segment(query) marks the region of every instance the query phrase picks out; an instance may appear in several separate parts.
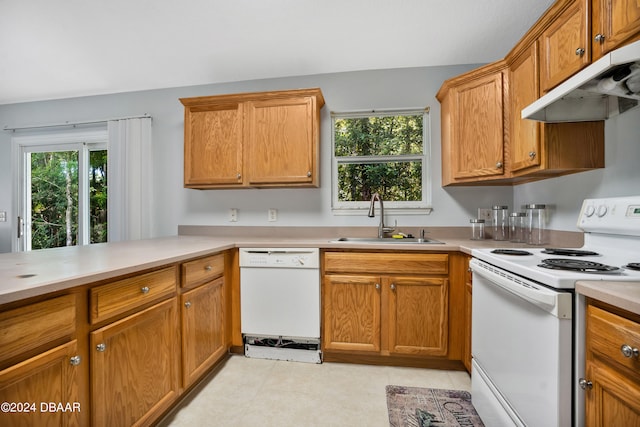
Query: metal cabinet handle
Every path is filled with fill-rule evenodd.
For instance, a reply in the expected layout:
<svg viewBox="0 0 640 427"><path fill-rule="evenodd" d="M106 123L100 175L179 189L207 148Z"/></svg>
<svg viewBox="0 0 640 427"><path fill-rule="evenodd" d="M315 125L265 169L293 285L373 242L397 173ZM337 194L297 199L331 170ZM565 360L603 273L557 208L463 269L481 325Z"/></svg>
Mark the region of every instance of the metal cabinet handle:
<svg viewBox="0 0 640 427"><path fill-rule="evenodd" d="M81 361L81 357L77 355L70 358L70 364L73 366L77 366L79 365Z"/></svg>
<svg viewBox="0 0 640 427"><path fill-rule="evenodd" d="M379 290L380 288L380 284L378 283L375 284L375 289Z"/></svg>
<svg viewBox="0 0 640 427"><path fill-rule="evenodd" d="M581 56L584 55L585 51L585 49L583 48L577 48L575 52L575 53L577 56Z"/></svg>
<svg viewBox="0 0 640 427"><path fill-rule="evenodd" d="M308 171L307 173L307 177L311 177L312 175L311 171Z"/></svg>
<svg viewBox="0 0 640 427"><path fill-rule="evenodd" d="M191 307L192 303L190 301L186 301L184 305L187 309Z"/></svg>
<svg viewBox="0 0 640 427"><path fill-rule="evenodd" d="M241 179L241 174L239 173L237 173L237 178L238 180Z"/></svg>
<svg viewBox="0 0 640 427"><path fill-rule="evenodd" d="M605 39L605 36L602 34L599 33L595 35L594 39L596 42L603 43Z"/></svg>
<svg viewBox="0 0 640 427"><path fill-rule="evenodd" d="M106 349L106 345L103 343L96 345L96 350L99 352L104 352Z"/></svg>
<svg viewBox="0 0 640 427"><path fill-rule="evenodd" d="M212 271L212 266L210 265L208 265L204 267L205 271L210 272L208 271Z"/></svg>
<svg viewBox="0 0 640 427"><path fill-rule="evenodd" d="M530 151L529 154L530 159L532 159L533 160L536 156L536 152L532 151Z"/></svg>
<svg viewBox="0 0 640 427"><path fill-rule="evenodd" d="M146 294L149 293L150 289L148 286L145 286L141 288L141 292L142 294Z"/></svg>
<svg viewBox="0 0 640 427"><path fill-rule="evenodd" d="M593 383L590 381L583 378L580 378L579 381L579 386L584 390L591 390L593 387Z"/></svg>
<svg viewBox="0 0 640 427"><path fill-rule="evenodd" d="M633 348L627 344L623 344L620 349L624 357L629 358L635 357L639 357L640 353L640 350L637 348Z"/></svg>
<svg viewBox="0 0 640 427"><path fill-rule="evenodd" d="M499 161L499 162L496 163L496 168L500 169L501 168L503 167L503 163Z"/></svg>
<svg viewBox="0 0 640 427"><path fill-rule="evenodd" d="M393 282L390 286L390 288L393 292L394 291L396 290L396 286Z"/></svg>

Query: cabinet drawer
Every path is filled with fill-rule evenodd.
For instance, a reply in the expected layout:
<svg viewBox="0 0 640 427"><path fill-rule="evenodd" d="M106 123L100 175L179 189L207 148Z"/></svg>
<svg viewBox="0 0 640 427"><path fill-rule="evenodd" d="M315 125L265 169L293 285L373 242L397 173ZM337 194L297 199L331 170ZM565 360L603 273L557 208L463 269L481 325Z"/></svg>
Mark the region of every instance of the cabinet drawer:
<svg viewBox="0 0 640 427"><path fill-rule="evenodd" d="M622 351L623 346L629 346L629 349L640 349L640 324L620 316L590 305L587 310L587 341L588 345L587 352L592 351L611 361L637 372L640 371L640 357L631 353L630 357L625 357Z"/></svg>
<svg viewBox="0 0 640 427"><path fill-rule="evenodd" d="M65 295L59 297L0 313L0 346L1 352L0 361L4 361L16 356L65 337L71 337L75 333L76 321L76 295Z"/></svg>
<svg viewBox="0 0 640 427"><path fill-rule="evenodd" d="M187 288L208 282L224 274L224 254L217 254L215 255L206 257L183 263L181 267L181 286Z"/></svg>
<svg viewBox="0 0 640 427"><path fill-rule="evenodd" d="M351 273L374 273L415 274L448 274L448 254L402 253L368 253L334 252L326 252L324 258L324 269L328 272Z"/></svg>
<svg viewBox="0 0 640 427"><path fill-rule="evenodd" d="M176 292L176 267L169 267L161 270L139 275L93 288L90 293L91 299L91 323L94 324L150 302L172 295Z"/></svg>

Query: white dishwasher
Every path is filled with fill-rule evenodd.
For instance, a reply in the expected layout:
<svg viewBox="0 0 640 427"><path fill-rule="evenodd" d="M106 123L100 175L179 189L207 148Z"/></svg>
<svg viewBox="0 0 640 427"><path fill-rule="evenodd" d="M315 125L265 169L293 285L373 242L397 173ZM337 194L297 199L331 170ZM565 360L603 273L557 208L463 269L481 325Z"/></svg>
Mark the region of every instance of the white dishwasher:
<svg viewBox="0 0 640 427"><path fill-rule="evenodd" d="M320 336L320 289L319 248L241 248L239 257L240 273L241 327L245 349L245 356L249 357L317 363L321 363Z"/></svg>

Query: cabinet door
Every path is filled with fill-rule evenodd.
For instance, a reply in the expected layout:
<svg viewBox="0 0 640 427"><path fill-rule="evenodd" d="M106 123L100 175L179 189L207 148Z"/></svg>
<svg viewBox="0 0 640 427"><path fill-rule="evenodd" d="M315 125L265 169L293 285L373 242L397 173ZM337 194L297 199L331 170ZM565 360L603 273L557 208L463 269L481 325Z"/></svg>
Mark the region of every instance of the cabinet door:
<svg viewBox="0 0 640 427"><path fill-rule="evenodd" d="M249 185L276 184L315 184L317 171L317 154L316 103L314 97L294 97L288 98L246 102L246 137L247 151L245 159Z"/></svg>
<svg viewBox="0 0 640 427"><path fill-rule="evenodd" d="M592 383L592 389L586 392L585 425L589 427L606 427L615 426L640 427L640 383L638 374L631 376L612 367L600 360L587 359L587 368L586 373L587 377Z"/></svg>
<svg viewBox="0 0 640 427"><path fill-rule="evenodd" d="M537 121L521 119L521 110L538 99L539 90L538 79L538 42L533 42L531 46L522 52L510 67L509 71L510 103L510 121L511 129L509 141L510 151L510 169L514 172L540 165L541 152L540 141L540 125Z"/></svg>
<svg viewBox="0 0 640 427"><path fill-rule="evenodd" d="M183 384L185 388L189 386L226 353L224 295L224 278L220 278L181 295L182 328L182 368Z"/></svg>
<svg viewBox="0 0 640 427"><path fill-rule="evenodd" d="M589 8L589 0L575 0L541 35L540 84L543 92L548 91L590 63L591 55Z"/></svg>
<svg viewBox="0 0 640 427"><path fill-rule="evenodd" d="M446 356L448 345L448 280L443 278L406 277L404 276L384 278L383 285L390 290L388 303L389 311L389 349L391 353L402 354L415 354L435 356Z"/></svg>
<svg viewBox="0 0 640 427"><path fill-rule="evenodd" d="M472 316L472 275L469 266L470 257L467 257L465 261L466 276L465 283L464 302L465 322L465 326L463 354L462 360L468 372L471 372L471 364L472 354L471 350L472 340L471 334L472 326L471 322Z"/></svg>
<svg viewBox="0 0 640 427"><path fill-rule="evenodd" d="M337 275L325 275L323 283L323 348L331 350L366 351L379 353L380 349L380 302L381 286L379 277L371 276Z"/></svg>
<svg viewBox="0 0 640 427"><path fill-rule="evenodd" d="M622 45L627 41L638 39L640 34L640 2L636 0L593 0L592 21L592 42L593 48L592 59L596 60L606 53Z"/></svg>
<svg viewBox="0 0 640 427"><path fill-rule="evenodd" d="M473 80L454 89L455 103L455 112L453 117L454 135L450 153L454 164L453 175L455 179L503 175L504 171L503 106L503 73L499 71Z"/></svg>
<svg viewBox="0 0 640 427"><path fill-rule="evenodd" d="M242 184L243 164L243 151L242 136L243 126L242 103L231 103L212 106L190 107L185 109L184 180L185 186L194 188L220 185L225 186Z"/></svg>
<svg viewBox="0 0 640 427"><path fill-rule="evenodd" d="M92 426L128 426L148 423L167 409L176 398L178 393L179 371L178 357L179 353L176 298L172 298L90 333L91 378L92 400Z"/></svg>
<svg viewBox="0 0 640 427"><path fill-rule="evenodd" d="M11 426L54 426L63 427L80 425L80 413L88 409L80 406L78 392L79 366L73 358L77 356L77 343L75 340L67 344L62 345L11 367L0 371L0 402L9 402L10 406L4 407L0 418L2 425ZM49 402L53 403L55 407L50 407Z"/></svg>

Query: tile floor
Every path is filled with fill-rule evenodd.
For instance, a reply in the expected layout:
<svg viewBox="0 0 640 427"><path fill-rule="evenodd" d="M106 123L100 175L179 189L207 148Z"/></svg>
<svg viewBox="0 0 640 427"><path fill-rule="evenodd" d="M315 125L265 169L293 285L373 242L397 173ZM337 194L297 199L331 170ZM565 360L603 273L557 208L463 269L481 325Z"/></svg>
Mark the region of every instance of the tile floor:
<svg viewBox="0 0 640 427"><path fill-rule="evenodd" d="M354 426L389 426L387 413L385 385L397 385L470 390L470 377L466 372L411 368L332 363L314 364L248 358L235 354L227 360L220 369L203 381L191 395L187 396L179 408L161 422L162 427L231 426L258 426L262 427L309 426L335 427Z"/></svg>

